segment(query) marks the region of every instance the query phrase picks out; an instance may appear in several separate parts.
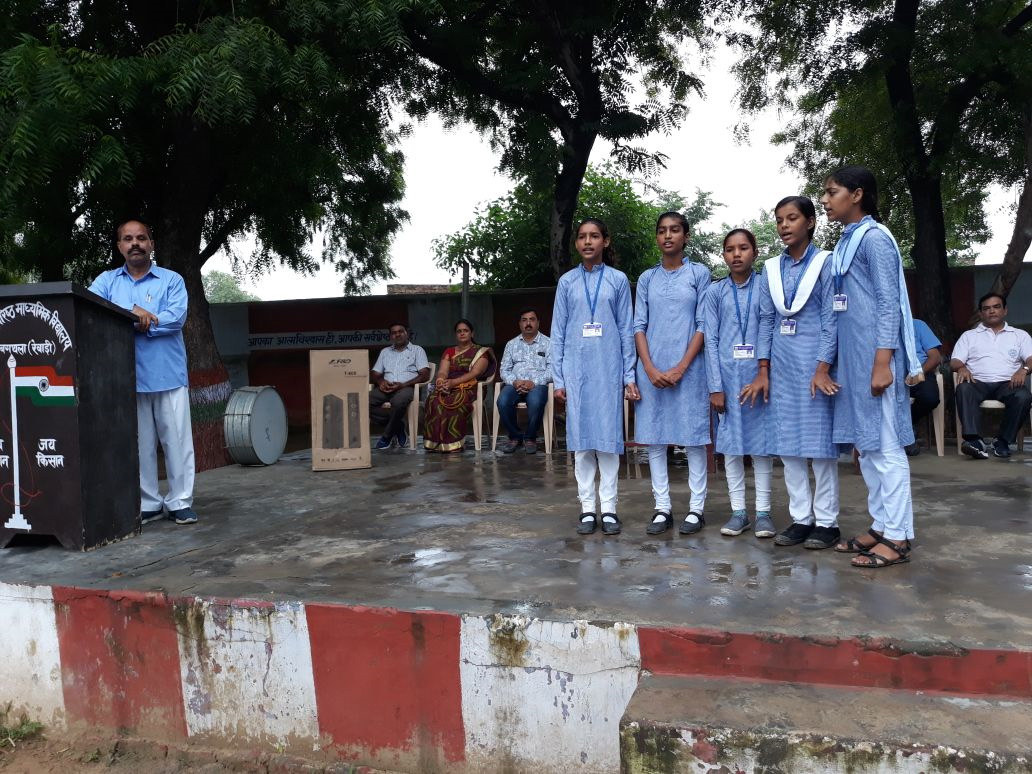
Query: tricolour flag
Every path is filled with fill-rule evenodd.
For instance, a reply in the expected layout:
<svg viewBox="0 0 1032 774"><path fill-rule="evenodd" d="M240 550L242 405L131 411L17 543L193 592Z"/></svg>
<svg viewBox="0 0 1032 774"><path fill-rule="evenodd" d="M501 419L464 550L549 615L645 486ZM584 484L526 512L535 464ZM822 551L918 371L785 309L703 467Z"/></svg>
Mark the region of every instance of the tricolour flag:
<svg viewBox="0 0 1032 774"><path fill-rule="evenodd" d="M48 366L37 367L15 367L14 384L17 397L29 397L35 406L75 406L75 400L74 379L69 376L59 376L53 368Z"/></svg>

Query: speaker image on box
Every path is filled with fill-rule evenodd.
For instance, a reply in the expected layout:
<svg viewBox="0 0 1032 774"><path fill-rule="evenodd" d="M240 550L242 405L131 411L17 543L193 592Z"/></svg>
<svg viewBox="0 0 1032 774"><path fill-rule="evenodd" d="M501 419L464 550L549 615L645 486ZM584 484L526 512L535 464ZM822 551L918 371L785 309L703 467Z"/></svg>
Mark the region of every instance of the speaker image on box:
<svg viewBox="0 0 1032 774"><path fill-rule="evenodd" d="M326 394L323 400L323 438L322 449L340 449L344 447L344 419L343 400L336 395Z"/></svg>
<svg viewBox="0 0 1032 774"><path fill-rule="evenodd" d="M354 449L361 448L362 444L361 425L360 401L358 393L351 392L347 394L348 410L347 426L348 436L348 448Z"/></svg>

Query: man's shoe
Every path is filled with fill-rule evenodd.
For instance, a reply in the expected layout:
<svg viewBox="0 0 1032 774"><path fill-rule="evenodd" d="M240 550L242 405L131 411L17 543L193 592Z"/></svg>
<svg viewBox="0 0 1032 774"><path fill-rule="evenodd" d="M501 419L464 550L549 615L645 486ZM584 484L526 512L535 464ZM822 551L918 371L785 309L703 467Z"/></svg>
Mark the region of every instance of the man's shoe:
<svg viewBox="0 0 1032 774"><path fill-rule="evenodd" d="M758 538L773 538L776 534L776 529L768 511L757 511L754 529L754 535Z"/></svg>
<svg viewBox="0 0 1032 774"><path fill-rule="evenodd" d="M621 530L621 523L618 517L615 513L603 513L601 519L602 534L610 536L620 534Z"/></svg>
<svg viewBox="0 0 1032 774"><path fill-rule="evenodd" d="M169 517L174 520L176 524L184 525L197 523L198 518L191 508L186 508L170 511Z"/></svg>
<svg viewBox="0 0 1032 774"><path fill-rule="evenodd" d="M384 437L379 438L374 447L375 449L380 450L386 449L390 448L392 443L391 439Z"/></svg>
<svg viewBox="0 0 1032 774"><path fill-rule="evenodd" d="M536 441L532 440L525 440L524 443L525 453L529 455L533 455L537 453L538 449L538 445Z"/></svg>
<svg viewBox="0 0 1032 774"><path fill-rule="evenodd" d="M163 507L153 511L141 511L141 524L146 524L163 519L165 515Z"/></svg>
<svg viewBox="0 0 1032 774"><path fill-rule="evenodd" d="M595 513L585 512L580 515L577 530L577 534L586 535L594 533L597 528L597 522Z"/></svg>
<svg viewBox="0 0 1032 774"><path fill-rule="evenodd" d="M841 534L838 527L830 527L816 526L802 546L807 549L816 550L827 549L837 544L841 538Z"/></svg>
<svg viewBox="0 0 1032 774"><path fill-rule="evenodd" d="M920 447L916 441L912 444L908 445L904 447L905 454L908 456L916 456L920 454Z"/></svg>
<svg viewBox="0 0 1032 774"><path fill-rule="evenodd" d="M727 536L737 536L752 527L748 517L746 510L734 510L731 517L720 530L721 534Z"/></svg>
<svg viewBox="0 0 1032 774"><path fill-rule="evenodd" d="M511 439L502 447L502 452L507 455L512 454L518 449L521 444L521 441L515 439Z"/></svg>
<svg viewBox="0 0 1032 774"><path fill-rule="evenodd" d="M961 446L962 453L975 459L987 459L989 455L985 447L984 442L980 439L972 441L964 440Z"/></svg>
<svg viewBox="0 0 1032 774"><path fill-rule="evenodd" d="M406 431L401 431L395 435L399 448L405 448L408 444L408 437Z"/></svg>
<svg viewBox="0 0 1032 774"><path fill-rule="evenodd" d="M993 456L1000 458L1007 458L1011 457L1011 453L1009 445L1007 442L1000 438L996 438L993 442L992 449Z"/></svg>
<svg viewBox="0 0 1032 774"><path fill-rule="evenodd" d="M814 525L798 523L793 523L786 529L775 536L775 545L786 546L796 545L805 541L815 529Z"/></svg>
<svg viewBox="0 0 1032 774"><path fill-rule="evenodd" d="M690 511L686 516L679 528L679 533L683 535L689 535L697 533L705 526L705 522L703 514L695 511Z"/></svg>

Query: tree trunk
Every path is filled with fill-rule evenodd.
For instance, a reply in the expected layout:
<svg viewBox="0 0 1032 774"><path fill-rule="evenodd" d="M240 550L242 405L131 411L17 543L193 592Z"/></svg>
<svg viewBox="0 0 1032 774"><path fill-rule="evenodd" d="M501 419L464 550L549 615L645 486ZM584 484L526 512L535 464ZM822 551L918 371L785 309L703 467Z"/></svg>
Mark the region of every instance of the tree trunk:
<svg viewBox="0 0 1032 774"><path fill-rule="evenodd" d="M1023 183L1023 189L1019 199L1012 235L1001 266L991 288L992 292L1007 296L1017 280L1022 270L1024 258L1032 242L1032 104L1028 104L1024 116L1026 178Z"/></svg>
<svg viewBox="0 0 1032 774"><path fill-rule="evenodd" d="M222 419L231 390L227 371L217 350L202 282L201 242L215 166L211 144L206 131L184 117L175 132L176 139L170 155L159 214L158 232L155 236L157 258L160 264L182 274L189 298L188 316L183 331L188 358L191 410L197 470L204 470L227 464L222 428Z"/></svg>
<svg viewBox="0 0 1032 774"><path fill-rule="evenodd" d="M556 179L551 217L550 236L550 258L553 272L557 281L571 267L571 248L573 221L577 206L579 194L587 168L591 151L597 135L595 131L572 128L568 134L564 132L566 139L562 148L563 157L560 170ZM601 217L601 213L593 216Z"/></svg>

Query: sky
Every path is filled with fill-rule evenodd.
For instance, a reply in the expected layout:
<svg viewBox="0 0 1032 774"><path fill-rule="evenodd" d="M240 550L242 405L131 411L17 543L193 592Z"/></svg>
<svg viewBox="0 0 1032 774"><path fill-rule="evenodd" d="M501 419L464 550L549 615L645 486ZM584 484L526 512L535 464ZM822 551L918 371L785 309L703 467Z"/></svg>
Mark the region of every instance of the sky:
<svg viewBox="0 0 1032 774"><path fill-rule="evenodd" d="M659 187L691 196L696 188L712 192L714 200L723 204L704 226L715 231L724 223L735 225L754 217L786 195L800 192L802 180L783 165L789 149L772 145L768 138L782 127L786 117L772 110L751 117L743 115L734 105L735 83L730 71L735 55L727 49L716 52L705 76L706 95L689 100L690 111L681 126L669 135L654 135L642 144L652 150L659 150L669 156L666 167L651 180ZM396 276L389 284L441 284L457 280L433 264L432 241L463 228L472 218L476 207L506 194L515 183L497 171L497 156L485 139L469 126L446 130L436 117L430 117L401 142L405 160L406 193L402 206L411 216L393 241L391 264ZM258 278L244 278L240 286L266 300L339 296L342 287L331 267L323 267L315 277L306 277L282 268ZM1016 203L1017 191L993 190L988 206L992 240L978 248L978 263L999 263L1006 248L1013 223L1008 206ZM598 165L609 159L610 145L600 140L593 150L592 163ZM750 125L749 143L737 145L731 129L744 121ZM206 264L205 270L231 271L229 259L221 253ZM372 286L373 294L386 293L386 281ZM247 245L240 245L239 254L247 254Z"/></svg>

